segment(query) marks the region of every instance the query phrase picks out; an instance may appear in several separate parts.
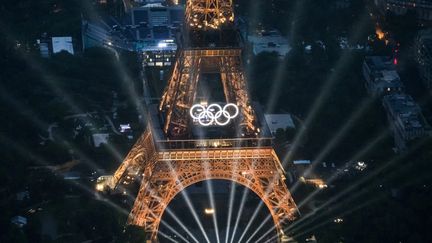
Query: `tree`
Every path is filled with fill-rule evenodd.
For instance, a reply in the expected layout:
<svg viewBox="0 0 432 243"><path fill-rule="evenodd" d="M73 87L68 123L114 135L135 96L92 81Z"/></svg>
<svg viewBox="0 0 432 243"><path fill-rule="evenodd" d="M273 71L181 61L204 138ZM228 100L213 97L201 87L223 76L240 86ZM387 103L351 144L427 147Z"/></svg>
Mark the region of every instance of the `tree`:
<svg viewBox="0 0 432 243"><path fill-rule="evenodd" d="M295 137L296 133L296 129L291 127L287 127L285 130L285 138L289 141L293 141Z"/></svg>
<svg viewBox="0 0 432 243"><path fill-rule="evenodd" d="M284 129L280 128L278 128L275 133L275 135L276 143L280 143L279 144L284 142L286 138L285 132Z"/></svg>

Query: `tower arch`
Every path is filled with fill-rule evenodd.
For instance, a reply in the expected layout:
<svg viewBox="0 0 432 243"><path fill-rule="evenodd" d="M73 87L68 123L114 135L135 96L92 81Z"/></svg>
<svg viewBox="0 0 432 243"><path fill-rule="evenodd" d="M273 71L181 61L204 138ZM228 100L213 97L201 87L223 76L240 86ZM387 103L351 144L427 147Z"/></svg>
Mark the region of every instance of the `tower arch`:
<svg viewBox="0 0 432 243"><path fill-rule="evenodd" d="M191 185L185 188L172 199L162 217L158 238L162 243L166 235L178 235L190 240L190 233L200 242L205 242L206 235L211 242L216 242L216 232L221 242L225 242L226 238L231 239L235 242L239 241L243 234L243 242L250 237L252 242L267 233L266 239L277 236L277 231L268 207L255 192L242 184L226 179L209 179ZM191 202L186 210L186 199ZM214 212L210 211L207 209L214 209ZM201 232L201 226L205 233Z"/></svg>
<svg viewBox="0 0 432 243"><path fill-rule="evenodd" d="M211 180L226 180L235 182L253 191L263 202L269 210L278 233L283 231L289 222L294 219L297 209L293 200L285 184L285 179L278 166L277 160L272 149L255 149L243 150L209 151L203 151L195 158L190 154L184 152L176 159L160 159L151 170L151 174L142 185L132 210L128 220L128 224L142 226L150 236L152 241L157 241L157 234L164 211L174 197L187 187L202 181ZM166 158L172 157L165 153Z"/></svg>

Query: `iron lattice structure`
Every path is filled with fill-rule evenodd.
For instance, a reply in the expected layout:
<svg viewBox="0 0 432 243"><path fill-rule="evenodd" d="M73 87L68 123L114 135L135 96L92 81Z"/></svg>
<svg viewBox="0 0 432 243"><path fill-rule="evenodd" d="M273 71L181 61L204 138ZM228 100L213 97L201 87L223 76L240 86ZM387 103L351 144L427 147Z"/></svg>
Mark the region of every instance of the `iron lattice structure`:
<svg viewBox="0 0 432 243"><path fill-rule="evenodd" d="M237 104L241 111L241 118L240 125L242 133L246 136L259 134L259 130L254 112L251 106L249 97L247 91L245 79L241 61L241 49L202 49L198 50L181 50L174 67L173 73L161 101L159 109L166 113L166 117L164 127L164 132L170 136L181 137L188 133L189 124L190 120L189 115L189 110L195 101L198 82L201 72L213 72L220 73L225 96L226 102Z"/></svg>
<svg viewBox="0 0 432 243"><path fill-rule="evenodd" d="M147 128L128 154L111 179L104 183L112 189L116 188L122 182L123 178L142 174L140 189L128 219L128 224L144 227L150 242L157 242L158 229L164 212L171 200L186 187L204 180L219 179L234 181L248 188L257 194L269 209L280 238L287 224L295 218L298 211L293 199L285 183L284 171L279 160L271 146L271 140L261 135L257 116L252 107L247 90L245 76L242 67L241 48L232 46L204 47L207 43L201 43L197 46L180 47L172 74L159 105L159 111L152 109ZM236 124L243 136L232 135L232 138L214 139L192 139L189 111L196 100L198 83L203 73L215 73L220 74L225 101L236 104L241 112ZM190 31L197 33L196 29L216 29L233 21L232 0L188 0L186 8L186 22ZM223 139L224 147L202 146L221 142ZM153 113L161 114L163 124L159 124L159 119Z"/></svg>
<svg viewBox="0 0 432 243"><path fill-rule="evenodd" d="M186 21L188 26L193 29L218 29L223 26L232 24L234 20L233 4L232 0L188 0L186 4Z"/></svg>
<svg viewBox="0 0 432 243"><path fill-rule="evenodd" d="M138 169L143 176L139 192L128 219L128 224L140 226L144 228L151 242L157 242L157 236L159 227L164 211L172 199L185 188L200 181L215 179L229 180L245 186L257 194L269 209L279 235L297 215L297 208L294 201L289 192L285 183L284 171L272 147L260 147L254 148L250 147L198 149L158 149L152 135L150 126L137 142L127 156L123 163L114 176L117 185L123 175L133 174Z"/></svg>

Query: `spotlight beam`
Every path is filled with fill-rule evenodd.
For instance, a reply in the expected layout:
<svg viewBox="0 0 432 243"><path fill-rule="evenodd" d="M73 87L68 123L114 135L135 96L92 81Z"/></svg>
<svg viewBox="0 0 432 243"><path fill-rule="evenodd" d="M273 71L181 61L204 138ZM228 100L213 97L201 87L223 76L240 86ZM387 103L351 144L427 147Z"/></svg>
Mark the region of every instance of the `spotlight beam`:
<svg viewBox="0 0 432 243"><path fill-rule="evenodd" d="M354 196L343 201L343 204L347 205L348 204L352 201L357 201L357 198L364 198L364 195L368 193L368 190L363 189L360 192L355 194ZM400 186L402 187L417 183L418 181L422 181L424 178L428 178L428 175L424 175L426 176L418 177L414 180L412 180ZM338 209L338 207L334 207L329 210L324 212L324 214L320 214L318 218L320 218L324 217L328 214L332 213ZM405 165L397 171L392 171L392 173L390 174L386 174L386 178L391 177L392 174L396 174L400 171L404 171L410 165ZM312 221L310 222L306 222L301 226L296 228L306 227L310 224L314 223L317 219L312 219ZM384 194L380 196L368 201L369 202L374 201L378 201L380 200L375 200L383 197L385 196ZM347 214L352 211L350 210L345 211L347 212L341 213L343 214ZM315 212L311 213L312 215L316 214L314 213L322 208L320 208L315 210ZM417 145L421 147L421 144ZM374 178L370 178L368 179L372 179Z"/></svg>
<svg viewBox="0 0 432 243"><path fill-rule="evenodd" d="M285 72L286 74L286 66L288 62L287 58L285 57L283 61L279 63L278 67L276 71L275 80L273 84L270 92L271 96L270 97L267 101L266 108L266 113L270 113L274 110L279 97L280 97L281 91L281 87L283 83ZM305 1L298 1L295 6L294 9L292 18L288 20L286 25L288 28L287 27L287 32L292 31L291 34L292 39L294 35L295 23L295 19L303 13Z"/></svg>
<svg viewBox="0 0 432 243"><path fill-rule="evenodd" d="M386 196L383 194L378 197L372 199L362 204L357 206L356 208L347 210L345 212L339 213L339 215L344 216L365 207L369 205L377 202L384 198ZM311 228L312 227L308 227L305 229L307 230L297 234L297 236L306 234L306 233L311 231L321 226L329 223L328 220L323 220L322 223L317 224L315 223L316 219L312 221L308 224L313 224L315 225ZM422 180L423 179L428 178L428 176L424 176L422 177L416 178L416 180L408 182L401 186L408 186ZM337 209L338 208L334 208L329 211L325 212L325 214L329 214ZM362 194L367 194L367 191L362 191ZM320 215L320 218L324 217L326 215ZM361 197L356 195L355 199L356 198ZM354 199L350 199L352 200L347 200L350 201L354 201ZM345 202L346 205L349 202ZM306 225L302 227L306 227L308 225ZM404 166L407 167L409 166Z"/></svg>
<svg viewBox="0 0 432 243"><path fill-rule="evenodd" d="M236 235L237 233L237 229L243 210L246 198L249 191L246 189L244 189L243 192L239 208L238 212L234 226L233 233L232 232L230 243L233 243Z"/></svg>
<svg viewBox="0 0 432 243"><path fill-rule="evenodd" d="M212 210L213 209L214 209L214 213L212 214L212 218L213 224L215 228L215 234L217 243L220 243L219 234L219 232L217 220L217 213L216 206L214 200L214 194L211 182L212 181L208 180L206 182L207 186L208 194ZM208 167L207 170L208 172ZM208 174L207 177L208 179ZM208 163L207 161L206 163Z"/></svg>
<svg viewBox="0 0 432 243"><path fill-rule="evenodd" d="M165 210L176 222L194 241L198 243L199 242L194 236L187 228L184 224L169 207L166 207ZM130 200L135 201L135 197L127 193L126 195ZM150 193L152 195L155 197L157 197L157 192L156 194L154 190L151 190ZM162 219L161 223L168 227L170 227L172 228L169 224L165 223ZM179 235L180 238L181 236L181 234L177 232L173 232Z"/></svg>
<svg viewBox="0 0 432 243"><path fill-rule="evenodd" d="M160 231L158 233L165 238L170 241L175 243L179 243L179 242L171 238L171 237Z"/></svg>
<svg viewBox="0 0 432 243"><path fill-rule="evenodd" d="M144 118L146 117L145 107L142 104L140 100L138 95L133 87L134 87L132 80L125 70L124 65L120 62L118 58L117 58L115 63L118 72L123 79L122 81L126 83L125 88L126 88L129 95L130 100L133 102L141 116ZM92 5L87 2L86 2L82 5L84 6L86 11L89 16L95 17L99 15Z"/></svg>
<svg viewBox="0 0 432 243"><path fill-rule="evenodd" d="M359 109L356 109L347 120L340 130L338 130L338 132L333 138L324 148L313 161L312 165L308 168L305 172L306 175L313 171L316 167L325 157L339 142L348 132L353 126L354 125L354 121L358 120L361 116L372 103L373 99L366 99L359 105ZM300 183L298 180L291 188L291 192L295 192L298 187Z"/></svg>
<svg viewBox="0 0 432 243"><path fill-rule="evenodd" d="M259 210L261 209L264 204L261 200L257 208L254 212L246 227L243 232L238 242L241 242L245 235L249 229L251 225L255 219L258 214Z"/></svg>
<svg viewBox="0 0 432 243"><path fill-rule="evenodd" d="M53 82L52 78L48 77L39 64L30 57L24 54L25 53L20 53L22 57L26 60L28 64L41 74L43 78L43 80L54 93L65 100L67 105L76 113L80 114L84 112L76 105L74 103L67 93L55 85L55 82ZM117 61L117 66L119 71L121 75L129 85L125 85L129 88L128 90L131 95L128 97L132 97L134 102L137 106L137 108L141 115L146 114L144 108L141 104L136 93L135 93L132 85L130 85L132 83L130 79L122 65ZM109 151L113 153L115 157L119 157L119 153L111 145L107 145ZM74 149L89 162L91 161L82 153L76 148ZM92 163L94 169L96 164ZM199 222L200 227L202 230L202 226ZM208 241L208 238L205 234L205 237Z"/></svg>
<svg viewBox="0 0 432 243"><path fill-rule="evenodd" d="M374 139L369 143L359 152L354 156L352 160L362 156L364 154L371 149L388 134L388 130L387 130L383 132L378 136L378 137ZM320 190L318 189L317 189L313 192L301 202L298 204L298 208L300 208L315 196L317 195ZM301 219L293 223L290 227L290 228L307 218L309 216L314 214L315 213L310 213L312 214L307 215ZM337 174L333 174L327 181L327 183L330 183L337 178ZM270 219L270 216L267 216L265 220L266 221ZM270 229L266 234L270 233L271 231Z"/></svg>
<svg viewBox="0 0 432 243"><path fill-rule="evenodd" d="M0 136L0 143L2 143L6 146L12 146L12 149L16 151L24 158L29 158L34 162L42 166L47 166L48 170L52 172L56 177L58 177L54 171L48 166L53 165L44 159L37 155L36 155L26 148L7 138L2 136ZM111 206L121 213L125 215L126 215L130 214L128 212L111 201L111 200L104 198L103 202L104 202ZM81 183L73 181L65 181L67 182L74 185L79 187L81 189L90 194L94 194L94 191L90 189L85 185Z"/></svg>
<svg viewBox="0 0 432 243"><path fill-rule="evenodd" d="M37 114L32 111L32 110L27 108L20 102L16 99L13 98L6 92L1 88L0 89L0 95L1 99L2 99L8 103L17 110L26 111L21 114L25 117L24 118L35 124L39 129L44 130L50 125L40 119ZM72 148L85 162L88 165L93 169L97 170L100 169L92 159L88 158L88 156L84 154L81 150L72 144L66 139L63 136L59 135L57 136L63 143L63 144L70 148Z"/></svg>
<svg viewBox="0 0 432 243"><path fill-rule="evenodd" d="M380 197L375 198L365 202L355 207L340 214L338 214L342 217L359 210L366 207L367 206L377 202L381 200L384 196L380 196ZM309 227L304 231L300 233L293 236L294 238L305 234L323 226L329 223L333 223L332 222L331 220L325 220L324 222L317 224L311 227Z"/></svg>
<svg viewBox="0 0 432 243"><path fill-rule="evenodd" d="M162 225L164 225L166 227L175 234L181 239L185 242L190 242L186 239L178 232L172 227L170 225L163 221L161 221ZM160 230L159 233L161 232Z"/></svg>
<svg viewBox="0 0 432 243"><path fill-rule="evenodd" d="M366 176L362 178L354 184L348 187L329 200L325 203L316 209L315 212L321 209L326 207L343 196L349 193L357 188L357 187L366 182L370 179L373 178L386 168L389 166L402 159L405 158L408 152L405 152L405 153L398 157L396 157L388 161L381 166L376 169ZM295 227L295 226L308 218L314 214L312 212L301 219L295 222L287 228L291 229ZM411 151L417 148L422 145L425 141L422 141L411 147Z"/></svg>
<svg viewBox="0 0 432 243"><path fill-rule="evenodd" d="M30 159L34 162L40 165L45 166L57 177L59 176L51 169L49 169L51 164L44 159L37 155L36 155L23 146L18 144L10 139L0 135L0 143L2 143L6 146L10 146L22 156ZM130 213L113 202L109 199L100 195L100 194L95 194L101 199L97 199L103 202L116 210L120 213L126 216ZM71 184L92 195L95 195L94 191L86 185L82 183L68 180L67 183ZM185 239L185 242L189 242L182 236L175 231L172 226L162 220L161 223L165 225L168 229L174 230L173 232L179 235L179 238Z"/></svg>
<svg viewBox="0 0 432 243"><path fill-rule="evenodd" d="M277 227L273 226L259 238L255 241L258 242L260 242L270 233L275 230L277 229L275 228ZM278 236L276 233L276 235L272 237L272 239L275 238L275 239L279 237Z"/></svg>
<svg viewBox="0 0 432 243"><path fill-rule="evenodd" d="M235 198L235 194L237 183L233 180L232 179L231 184L229 200L229 204L227 222L225 238L225 243L228 243L230 240L231 223L232 217L232 212L234 205ZM235 163L233 168L232 169L232 178L235 178L235 171L237 171L238 165L238 163ZM240 134L240 129L237 125L236 130L236 134ZM238 225L238 219L239 215L238 213L236 220L236 221ZM233 234L235 234L234 232L236 231L237 225L233 230ZM239 161L239 158L237 158L233 159L237 162ZM244 193L247 189L245 188L243 192ZM242 200L241 205L243 201Z"/></svg>
<svg viewBox="0 0 432 243"><path fill-rule="evenodd" d="M225 243L228 243L230 230L232 214L232 208L233 210L235 192L236 184L233 180L231 183L231 184L229 200L228 213L227 224L225 238Z"/></svg>
<svg viewBox="0 0 432 243"><path fill-rule="evenodd" d="M214 212L212 215L212 219L213 225L215 229L215 234L217 243L220 243L219 232L218 224L217 219L217 213L216 206L214 200L214 195L213 188L211 183L210 178L209 162L206 158L202 157L203 164L204 166L204 170L206 181L206 186L209 202L210 200L210 205ZM200 133L200 139L204 139L201 135Z"/></svg>
<svg viewBox="0 0 432 243"><path fill-rule="evenodd" d="M369 143L361 150L353 156L354 157L348 161L354 161L356 160L368 152L372 149L388 135L389 131L387 128L385 131L384 131L378 136ZM316 195L320 190L321 189L317 189L297 205L300 208L304 205ZM329 184L336 180L339 174L338 173L334 173L331 177L327 179L326 183ZM347 162L345 166L349 166L351 162Z"/></svg>
<svg viewBox="0 0 432 243"><path fill-rule="evenodd" d="M349 51L345 51L339 59L336 64L335 71L331 73L327 80L324 84L322 88L320 93L316 99L304 123L301 127L299 132L295 137L292 147L283 159L281 163L285 166L286 164L292 157L297 151L298 147L300 146L300 142L306 134L306 129L311 125L315 118L318 114L320 109L328 98L332 94L331 89L339 80L342 71L346 69L350 65L352 58L352 56ZM361 38L361 33L366 29L367 25L367 21L369 18L368 14L364 14L363 18L358 22L356 27L356 31L352 36L354 40Z"/></svg>
<svg viewBox="0 0 432 243"><path fill-rule="evenodd" d="M402 157L396 158L394 158L379 168L373 171L371 175L368 176L363 178L358 182L357 182L335 196L319 207L317 208L312 212L306 215L289 226L287 230L291 231L295 228L300 228L296 225L300 224L304 224L303 225L299 227L305 227L308 222L302 222L314 215L320 210L326 207L343 196L352 191L362 184L363 184L368 180L372 178L386 168L395 162L403 158L408 152ZM422 141L412 147L411 150L413 150L417 148L422 145L425 141ZM349 201L353 200L356 198L361 196L363 194L356 194L355 197L350 197ZM265 233L265 235L266 235L272 231L270 230ZM374 139L377 140L379 139Z"/></svg>
<svg viewBox="0 0 432 243"><path fill-rule="evenodd" d="M206 233L200 220L189 197L186 193L182 191L180 192L188 207L190 211L191 212L194 219L198 226L206 241L206 242L210 243L210 241L207 234Z"/></svg>
<svg viewBox="0 0 432 243"><path fill-rule="evenodd" d="M27 64L40 74L44 83L50 88L53 93L64 100L66 105L70 107L75 113L79 114L83 114L85 113L80 107L76 105L72 98L62 89L57 85L52 75L51 75L45 71L38 61L37 62L34 58L20 50L19 49L18 53L27 63ZM106 144L106 146L111 153L117 158L121 158L120 154L116 148L109 144ZM14 37L10 32L7 37L10 42L14 42ZM0 28L4 28L3 27L0 22ZM86 122L90 120L86 117Z"/></svg>
<svg viewBox="0 0 432 243"><path fill-rule="evenodd" d="M269 214L264 220L255 231L246 241L246 243L250 242L253 238L259 231L271 218L271 217Z"/></svg>
<svg viewBox="0 0 432 243"><path fill-rule="evenodd" d="M55 94L59 97L62 97L65 101L66 105L70 107L75 113L80 114L86 113L76 105L72 100L69 95L56 85L51 76L47 75L43 70L39 63L38 63L32 58L21 51L19 53L22 58L34 69L41 74L42 80L51 90ZM39 119L38 120L36 115L19 102L11 97L5 90L1 90L2 96L10 103L20 109L30 111L28 114L33 114L28 118L32 121L36 122L36 124L43 130L47 127L46 123ZM111 145L107 144L106 146L113 155L118 158L120 153ZM79 149L74 146L72 146L78 153L84 155L84 153L80 152ZM92 161L86 156L83 157L89 162ZM59 137L70 146L66 139ZM91 165L93 168L97 167L93 162ZM90 121L86 116L86 122Z"/></svg>
<svg viewBox="0 0 432 243"><path fill-rule="evenodd" d="M199 218L197 213L196 212L192 202L189 197L185 190L181 190L180 193L182 197L186 203L188 207L188 208L205 239L208 243L210 243L210 241ZM166 163L170 170L173 177L178 178L178 174L176 173L174 168L172 167L171 163ZM184 186L182 185L181 185L182 187Z"/></svg>
<svg viewBox="0 0 432 243"><path fill-rule="evenodd" d="M235 235L237 234L237 230L238 224L244 205L245 201L245 197L248 191L248 188L245 187L243 193L241 201L240 209L238 214L233 232L230 243L233 243L234 238L235 240ZM246 232L248 228L249 228L252 222L255 218L257 214L257 211L259 211L263 205L263 201L261 199L260 203L254 211L254 213L252 217L249 221L247 225L247 229L245 229ZM268 187L265 192L263 197L267 197L271 190L271 187ZM276 178L276 173L271 179L269 183L271 185L274 181ZM256 160L253 160L253 163L252 165L253 167L256 162ZM242 238L243 238L245 234L245 232L244 231L241 237ZM261 139L260 141L259 139L259 145L263 144L262 143ZM262 126L261 129L263 130Z"/></svg>
<svg viewBox="0 0 432 243"><path fill-rule="evenodd" d="M196 243L200 243L199 242L184 224L174 213L171 209L167 207L165 210L180 226Z"/></svg>

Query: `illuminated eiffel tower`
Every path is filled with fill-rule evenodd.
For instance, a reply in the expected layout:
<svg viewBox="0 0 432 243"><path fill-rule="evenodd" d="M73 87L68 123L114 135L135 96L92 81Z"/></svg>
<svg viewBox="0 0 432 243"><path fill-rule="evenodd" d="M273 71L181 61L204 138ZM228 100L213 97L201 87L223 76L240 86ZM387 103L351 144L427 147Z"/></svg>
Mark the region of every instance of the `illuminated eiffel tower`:
<svg viewBox="0 0 432 243"><path fill-rule="evenodd" d="M215 179L230 180L245 186L257 194L269 209L280 240L284 233L284 229L297 215L298 210L285 183L285 172L272 147L271 135L262 115L251 102L247 90L245 77L242 65L242 48L238 32L234 27L233 0L187 0L185 22L175 65L159 106L148 106L148 127L138 140L114 175L105 184L113 189L117 187L125 177L137 174L142 176L141 185L127 223L143 227L147 234L149 242L157 242L159 225L164 211L172 199L185 188L200 181ZM199 93L201 81L212 85L219 82L221 95L224 102L209 104L209 98Z"/></svg>

